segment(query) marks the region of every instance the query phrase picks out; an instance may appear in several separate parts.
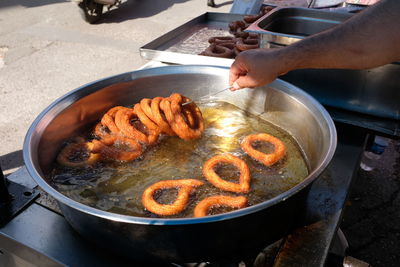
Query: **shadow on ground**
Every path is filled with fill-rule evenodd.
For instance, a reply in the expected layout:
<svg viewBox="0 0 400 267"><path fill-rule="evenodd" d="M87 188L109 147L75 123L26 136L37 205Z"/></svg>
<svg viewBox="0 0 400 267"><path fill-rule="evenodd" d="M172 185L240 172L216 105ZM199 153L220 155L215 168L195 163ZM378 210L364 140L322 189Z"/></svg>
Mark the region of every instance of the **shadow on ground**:
<svg viewBox="0 0 400 267"><path fill-rule="evenodd" d="M126 20L130 20L140 18L150 17L170 8L171 7L176 4L181 4L190 0L130 0L124 1L118 7L113 9L109 11L104 11L103 18L98 23L118 23ZM215 8L221 7L227 5L231 5L234 1L226 1L221 3L216 4ZM208 1L204 0L204 5L207 6L207 2ZM168 23L167 21L164 23Z"/></svg>
<svg viewBox="0 0 400 267"><path fill-rule="evenodd" d="M21 167L24 165L23 159L23 155L22 150L18 150L11 153L10 153L0 156L0 165L3 172L5 172L16 168Z"/></svg>
<svg viewBox="0 0 400 267"><path fill-rule="evenodd" d="M0 9L2 8L6 8L14 6L21 6L30 8L35 7L41 6L66 2L70 2L71 1L63 0L38 0L34 1L30 0L3 0L1 1L0 2Z"/></svg>

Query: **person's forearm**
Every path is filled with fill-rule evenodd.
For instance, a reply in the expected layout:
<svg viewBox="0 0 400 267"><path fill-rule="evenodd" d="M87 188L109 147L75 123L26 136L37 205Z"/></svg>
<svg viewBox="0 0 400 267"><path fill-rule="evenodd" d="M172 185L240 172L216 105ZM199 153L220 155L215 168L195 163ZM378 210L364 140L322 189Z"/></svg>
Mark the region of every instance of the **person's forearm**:
<svg viewBox="0 0 400 267"><path fill-rule="evenodd" d="M344 23L328 31L312 36L279 51L282 55L282 74L294 69L305 68L336 68L361 69L372 68L396 61L400 60L400 0L382 0L381 2L356 15Z"/></svg>

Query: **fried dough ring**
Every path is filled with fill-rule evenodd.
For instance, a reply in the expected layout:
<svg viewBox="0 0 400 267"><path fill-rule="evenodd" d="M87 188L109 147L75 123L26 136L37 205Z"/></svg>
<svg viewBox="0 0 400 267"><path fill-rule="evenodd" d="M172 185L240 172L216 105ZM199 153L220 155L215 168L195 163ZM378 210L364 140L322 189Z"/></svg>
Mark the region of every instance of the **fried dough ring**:
<svg viewBox="0 0 400 267"><path fill-rule="evenodd" d="M208 181L216 187L221 189L227 191L238 193L248 193L250 190L250 179L251 181L250 173L250 169L244 161L237 157L230 154L221 154L223 155L218 155L211 158L206 161L203 167L203 174ZM214 169L219 163L226 163L231 164L238 168L240 171L239 183L235 183L224 180L216 173Z"/></svg>
<svg viewBox="0 0 400 267"><path fill-rule="evenodd" d="M228 48L232 50L237 46L234 45L236 44L231 42L228 42L224 43L220 43L219 46L222 46Z"/></svg>
<svg viewBox="0 0 400 267"><path fill-rule="evenodd" d="M111 133L117 134L121 131L120 130L116 124L115 122L115 118L116 114L118 111L128 109L128 108L121 106L116 106L107 111L106 114L104 114L101 120L101 124L108 128Z"/></svg>
<svg viewBox="0 0 400 267"><path fill-rule="evenodd" d="M231 58L232 56L232 50L226 47L217 45L215 44L211 44L205 51L200 54L202 55L215 57L226 58Z"/></svg>
<svg viewBox="0 0 400 267"><path fill-rule="evenodd" d="M260 134L247 135L241 143L241 148L251 157L262 163L267 166L271 166L284 157L286 150L284 143L279 139L271 135L264 133L258 133ZM256 141L261 141L268 142L274 145L274 153L266 154L253 148L252 144Z"/></svg>
<svg viewBox="0 0 400 267"><path fill-rule="evenodd" d="M244 21L239 20L237 21L230 22L228 26L229 26L231 32L235 32L239 29L243 29L246 28L246 25Z"/></svg>
<svg viewBox="0 0 400 267"><path fill-rule="evenodd" d="M238 208L238 209L246 207L248 203L247 197L241 196L234 197L222 195L216 195L218 196L214 196L208 197L199 202L196 206L194 210L194 217L202 217L207 216L210 209L214 207L227 206L234 208Z"/></svg>
<svg viewBox="0 0 400 267"><path fill-rule="evenodd" d="M240 28L234 33L235 37L240 38L247 39L245 38L249 37L249 33L248 32L244 32L242 28Z"/></svg>
<svg viewBox="0 0 400 267"><path fill-rule="evenodd" d="M111 133L106 130L107 129L109 128L105 126L100 122L96 124L94 131L94 135L100 138L106 137L107 136Z"/></svg>
<svg viewBox="0 0 400 267"><path fill-rule="evenodd" d="M63 166L72 167L82 167L96 163L100 158L101 155L97 153L93 153L94 144L90 142L80 142L78 143L71 143L65 146L57 156L57 162ZM77 156L77 153L84 158L78 161L74 161L70 156Z"/></svg>
<svg viewBox="0 0 400 267"><path fill-rule="evenodd" d="M259 48L259 40L257 39L238 39L238 40L236 43L236 47L239 51L243 51L253 49Z"/></svg>
<svg viewBox="0 0 400 267"><path fill-rule="evenodd" d="M154 120L160 128L162 132L170 136L176 136L176 133L173 131L165 117L164 113L160 108L160 102L165 98L159 97L154 97L156 98L152 99L151 106L151 110L153 117Z"/></svg>
<svg viewBox="0 0 400 267"><path fill-rule="evenodd" d="M103 156L110 159L114 159L122 161L131 161L137 158L142 155L143 151L142 146L136 140L129 138L121 136L114 136L110 135L99 140L92 140L94 146L93 150L100 153ZM129 150L122 149L115 146L118 143L126 145L129 149Z"/></svg>
<svg viewBox="0 0 400 267"><path fill-rule="evenodd" d="M155 123L152 120L149 116L147 116L141 107L141 104L135 104L134 107L134 111L138 117L139 119L148 129L153 130L159 132L161 131L160 127Z"/></svg>
<svg viewBox="0 0 400 267"><path fill-rule="evenodd" d="M140 105L143 111L146 115L148 117L152 120L154 121L153 116L151 109L151 107L152 99L147 98L143 98L140 102Z"/></svg>
<svg viewBox="0 0 400 267"><path fill-rule="evenodd" d="M146 188L142 195L142 203L145 208L151 212L160 215L164 215L164 216L177 214L183 211L186 207L189 201L190 194L192 193L195 188L200 186L204 184L202 181L194 179L183 179L179 180L166 180L158 182ZM171 204L161 204L157 202L154 198L154 194L159 190L167 189L168 188L178 188L178 194L176 200Z"/></svg>
<svg viewBox="0 0 400 267"><path fill-rule="evenodd" d="M234 43L236 42L236 38L231 36L219 36L215 37L212 37L208 39L208 42L211 44L216 44L218 45L222 43Z"/></svg>
<svg viewBox="0 0 400 267"><path fill-rule="evenodd" d="M174 93L167 99L163 99L160 106L164 113L171 127L176 134L181 138L187 140L195 139L200 138L204 130L204 123L202 115L200 110L194 103L188 104L183 107L181 105L188 102L192 101L192 100L179 94ZM193 122L191 122L191 117L189 116L193 116Z"/></svg>
<svg viewBox="0 0 400 267"><path fill-rule="evenodd" d="M247 23L252 23L259 19L260 18L264 15L262 12L261 14L255 15L250 15L244 16L243 20Z"/></svg>
<svg viewBox="0 0 400 267"><path fill-rule="evenodd" d="M121 133L130 138L135 139L145 144L154 144L158 139L159 133L160 132L152 129L148 129L148 134L143 133L132 124L131 125L131 120L139 117L134 110L128 108L117 111L115 117L115 122L116 126L120 129Z"/></svg>

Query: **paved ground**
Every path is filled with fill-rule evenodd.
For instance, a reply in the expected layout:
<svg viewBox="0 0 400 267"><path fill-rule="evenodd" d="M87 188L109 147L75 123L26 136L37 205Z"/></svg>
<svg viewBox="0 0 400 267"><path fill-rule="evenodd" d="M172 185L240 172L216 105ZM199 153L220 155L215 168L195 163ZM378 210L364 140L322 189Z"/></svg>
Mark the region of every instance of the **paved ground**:
<svg viewBox="0 0 400 267"><path fill-rule="evenodd" d="M138 50L140 46L196 16L208 11L229 12L232 1L217 1L218 7L213 9L206 6L206 0L130 0L117 9L111 10L100 24L94 25L87 24L81 17L76 3L59 0L1 0L0 5L0 160L3 169L7 175L23 165L21 150L26 131L38 113L57 98L77 87L100 78L136 69L147 62L140 57ZM360 171L349 202L342 227L349 240L350 246L349 254L377 266L397 266L400 261L400 150L399 143L392 142L380 160L376 162L376 169L370 172Z"/></svg>
<svg viewBox="0 0 400 267"><path fill-rule="evenodd" d="M343 221L341 228L347 237L350 247L348 252L352 256L367 262L373 266L392 267L399 266L400 258L400 142L392 140L387 148L380 158L372 162L371 166L376 168L369 172L360 169L352 190L345 212Z"/></svg>

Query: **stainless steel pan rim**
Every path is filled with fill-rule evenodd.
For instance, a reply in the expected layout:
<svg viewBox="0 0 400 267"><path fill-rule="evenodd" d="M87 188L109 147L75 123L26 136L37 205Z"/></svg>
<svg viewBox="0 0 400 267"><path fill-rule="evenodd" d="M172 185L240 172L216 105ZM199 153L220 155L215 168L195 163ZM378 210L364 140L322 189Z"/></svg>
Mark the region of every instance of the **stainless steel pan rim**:
<svg viewBox="0 0 400 267"><path fill-rule="evenodd" d="M329 128L330 140L329 147L329 151L321 161L321 163L303 181L287 191L273 198L258 204L242 209L222 214L198 218L182 218L160 219L122 215L101 210L82 204L67 197L56 190L43 179L34 166L32 159L32 135L36 130L38 125L42 120L45 114L61 101L71 97L76 92L81 90L89 85L98 83L102 81L115 79L123 75L130 74L132 79L149 76L153 76L156 72L162 74L177 71L180 73L195 73L211 67L214 71L221 71L226 72L227 68L223 67L199 65L183 65L179 66L171 66L152 68L151 75L149 73L149 69L140 70L116 75L95 81L82 86L66 94L58 99L41 112L29 128L24 141L23 150L23 156L25 164L30 175L41 188L57 200L66 205L85 213L110 220L120 222L148 225L180 225L206 223L227 220L253 213L274 205L285 200L300 191L317 178L329 163L333 156L336 148L337 138L335 126L330 116L323 106L308 94L283 81L279 80L280 83L287 84L294 94L301 99L305 99L316 107L322 114ZM87 94L92 93L88 90ZM271 87L274 87L272 82ZM72 98L71 101L76 100Z"/></svg>

